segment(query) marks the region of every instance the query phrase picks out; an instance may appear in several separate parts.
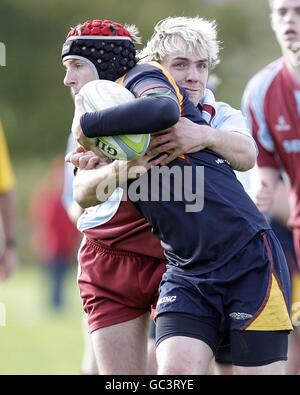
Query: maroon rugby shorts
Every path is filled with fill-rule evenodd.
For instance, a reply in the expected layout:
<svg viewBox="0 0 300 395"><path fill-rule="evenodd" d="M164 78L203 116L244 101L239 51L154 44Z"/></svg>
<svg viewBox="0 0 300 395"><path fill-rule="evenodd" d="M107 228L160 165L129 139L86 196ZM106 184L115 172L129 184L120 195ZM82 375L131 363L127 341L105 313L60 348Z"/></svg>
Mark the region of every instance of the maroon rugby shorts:
<svg viewBox="0 0 300 395"><path fill-rule="evenodd" d="M137 254L123 250L119 250L94 240L86 239L83 242L79 251L79 269L78 282L84 309L88 316L88 321L91 333L95 330L134 319L147 312L151 313L151 309L155 307L158 296L158 288L162 275L166 269L166 261L156 258Z"/></svg>

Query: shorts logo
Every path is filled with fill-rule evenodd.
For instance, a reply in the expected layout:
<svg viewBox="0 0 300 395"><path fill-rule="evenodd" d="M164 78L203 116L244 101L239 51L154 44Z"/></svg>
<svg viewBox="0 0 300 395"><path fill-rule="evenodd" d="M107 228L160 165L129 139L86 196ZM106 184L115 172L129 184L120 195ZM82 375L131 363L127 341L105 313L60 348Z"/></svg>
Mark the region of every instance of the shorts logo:
<svg viewBox="0 0 300 395"><path fill-rule="evenodd" d="M230 317L236 320L246 320L252 317L252 315L247 313L235 312L229 314Z"/></svg>
<svg viewBox="0 0 300 395"><path fill-rule="evenodd" d="M175 301L176 301L176 296L167 296L160 298L158 301L157 305L164 303L171 303Z"/></svg>

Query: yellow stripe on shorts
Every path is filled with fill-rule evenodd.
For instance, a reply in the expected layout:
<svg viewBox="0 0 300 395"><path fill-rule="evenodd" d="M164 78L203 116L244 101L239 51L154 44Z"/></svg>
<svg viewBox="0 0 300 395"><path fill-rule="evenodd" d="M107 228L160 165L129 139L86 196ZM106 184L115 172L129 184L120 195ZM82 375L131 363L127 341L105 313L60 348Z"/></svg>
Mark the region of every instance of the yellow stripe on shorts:
<svg viewBox="0 0 300 395"><path fill-rule="evenodd" d="M268 331L287 330L291 330L293 329L288 310L281 290L276 277L272 273L271 284L271 288L268 297L267 301L259 314L245 329L247 330Z"/></svg>

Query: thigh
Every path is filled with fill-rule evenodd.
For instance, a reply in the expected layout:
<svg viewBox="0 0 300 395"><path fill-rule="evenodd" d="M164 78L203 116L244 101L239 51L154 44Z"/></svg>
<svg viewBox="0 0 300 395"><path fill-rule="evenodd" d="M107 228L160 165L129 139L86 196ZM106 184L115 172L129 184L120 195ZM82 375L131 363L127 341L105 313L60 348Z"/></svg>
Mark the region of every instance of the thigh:
<svg viewBox="0 0 300 395"><path fill-rule="evenodd" d="M141 316L129 321L103 328L97 330L92 333L92 341L98 367L100 374L114 375L117 374L129 375L134 374L146 374L147 356L147 344L148 332L149 314L144 314Z"/></svg>
<svg viewBox="0 0 300 395"><path fill-rule="evenodd" d="M160 294L156 311L156 341L158 346L170 338L180 336L201 341L206 344L214 354L224 334L220 331L220 319L219 302L220 296L213 294L206 278L208 276L185 276L180 272L168 271L164 274L160 289ZM207 291L203 284L206 284L210 291Z"/></svg>
<svg viewBox="0 0 300 395"><path fill-rule="evenodd" d="M218 326L217 320L203 317L201 318L188 314L174 313L165 313L158 316L156 332L158 370L159 374L206 374L211 360L219 342L220 338L217 328Z"/></svg>
<svg viewBox="0 0 300 395"><path fill-rule="evenodd" d="M206 343L213 352L216 352L218 346L222 335L218 331L218 320L211 317L199 317L189 314L172 312L170 313L165 313L158 316L156 320L156 342L157 346L169 338L181 336L200 340Z"/></svg>
<svg viewBox="0 0 300 395"><path fill-rule="evenodd" d="M236 330L231 332L230 337L232 357L232 364L236 366L253 367L261 367L263 371L264 366L272 364L279 361L287 361L288 337L289 331L242 331Z"/></svg>
<svg viewBox="0 0 300 395"><path fill-rule="evenodd" d="M231 351L231 347L230 343L227 343L227 344L219 346L215 355L215 361L221 365L232 365L232 358Z"/></svg>

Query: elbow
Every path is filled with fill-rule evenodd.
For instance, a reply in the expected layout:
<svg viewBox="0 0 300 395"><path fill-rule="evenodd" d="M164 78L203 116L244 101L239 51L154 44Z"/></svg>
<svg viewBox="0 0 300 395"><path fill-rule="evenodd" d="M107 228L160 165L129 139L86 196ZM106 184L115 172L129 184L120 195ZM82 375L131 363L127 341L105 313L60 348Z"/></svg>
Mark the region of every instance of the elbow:
<svg viewBox="0 0 300 395"><path fill-rule="evenodd" d="M180 110L178 104L172 99L168 98L164 98L164 100L161 100L160 110L161 124L162 128L160 129L162 130L166 129L174 125L179 121L180 117Z"/></svg>
<svg viewBox="0 0 300 395"><path fill-rule="evenodd" d="M247 171L251 169L255 166L257 158L257 150L254 144L250 141L249 140L249 145L241 155L240 165L238 170L241 171Z"/></svg>
<svg viewBox="0 0 300 395"><path fill-rule="evenodd" d="M255 146L252 151L252 153L250 157L249 158L249 168L246 170L248 170L252 169L255 165L257 160L257 152Z"/></svg>

